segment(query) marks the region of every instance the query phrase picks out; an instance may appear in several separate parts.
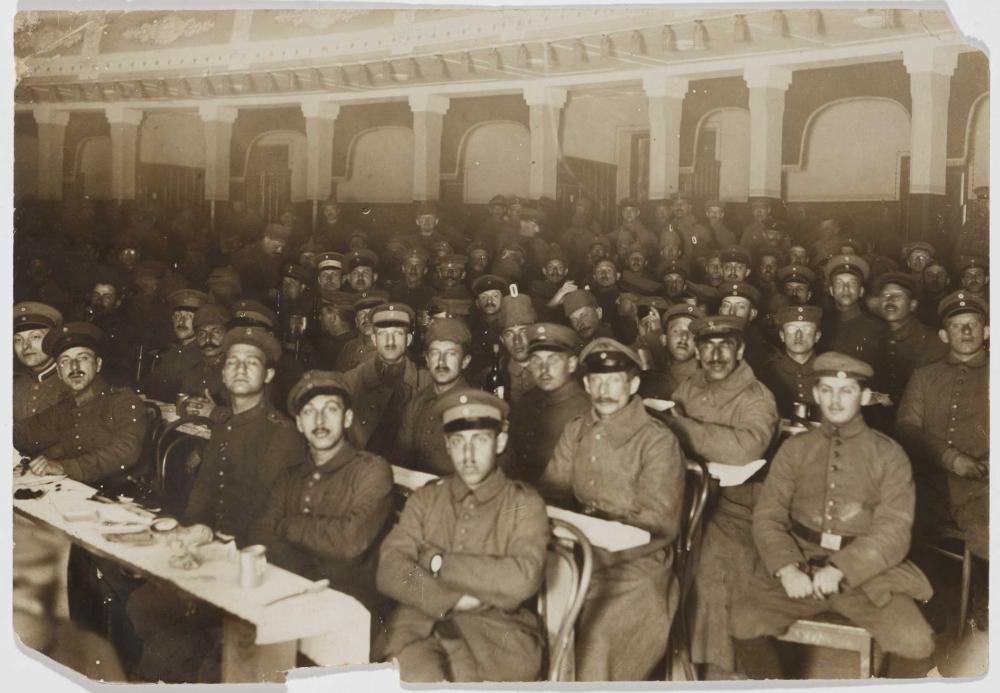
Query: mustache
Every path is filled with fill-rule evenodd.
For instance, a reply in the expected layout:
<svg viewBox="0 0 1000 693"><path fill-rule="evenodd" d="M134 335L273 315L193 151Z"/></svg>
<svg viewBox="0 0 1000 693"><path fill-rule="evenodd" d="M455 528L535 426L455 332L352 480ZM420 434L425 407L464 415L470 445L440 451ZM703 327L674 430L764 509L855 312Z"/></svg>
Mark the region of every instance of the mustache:
<svg viewBox="0 0 1000 693"><path fill-rule="evenodd" d="M77 370L73 371L71 371L68 376L69 377L73 378L74 377L85 377L85 373L81 371Z"/></svg>

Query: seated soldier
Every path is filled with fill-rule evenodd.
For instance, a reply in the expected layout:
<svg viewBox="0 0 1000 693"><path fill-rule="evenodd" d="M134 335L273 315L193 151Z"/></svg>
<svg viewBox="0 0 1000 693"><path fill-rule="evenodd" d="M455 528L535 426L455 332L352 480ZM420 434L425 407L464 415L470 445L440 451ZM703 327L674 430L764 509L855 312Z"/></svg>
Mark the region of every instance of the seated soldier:
<svg viewBox="0 0 1000 693"><path fill-rule="evenodd" d="M397 524L382 543L377 574L378 591L400 603L389 619L384 657L398 659L402 681L413 682L469 681L523 681L536 679L541 670L543 648L537 614L525 603L536 595L542 583L549 529L545 506L538 493L524 483L509 480L495 462L507 445L506 419L509 405L493 395L476 390L451 390L441 404L444 435L456 473L417 490L407 501Z"/></svg>
<svg viewBox="0 0 1000 693"><path fill-rule="evenodd" d="M706 316L704 311L697 306L683 303L670 307L662 316L663 328L662 337L665 344L667 359L662 368L643 372L640 396L671 400L674 392L681 383L698 371L699 365L690 326L693 320Z"/></svg>
<svg viewBox="0 0 1000 693"><path fill-rule="evenodd" d="M773 394L780 414L783 418L813 420L811 391L812 383L812 364L816 357L816 344L822 335L819 329L822 318L822 309L816 306L804 305L791 305L783 308L776 314L776 321L779 327L779 337L784 347L783 353L774 352L766 362L758 378Z"/></svg>
<svg viewBox="0 0 1000 693"><path fill-rule="evenodd" d="M392 469L383 458L354 448L345 436L354 418L350 393L341 374L325 371L307 371L289 394L288 409L309 446L305 455L280 473L271 489L269 498L251 536L250 542L267 545L268 561L311 580L329 579L331 588L356 597L375 617L372 638L379 632L386 605L375 589L375 573L379 539L384 535L391 517L393 484Z"/></svg>
<svg viewBox="0 0 1000 693"><path fill-rule="evenodd" d="M781 678L781 667L770 637L782 634L794 621L833 610L869 631L885 652L912 660L926 660L934 650L934 635L915 602L930 599L932 592L926 577L905 558L909 549L915 497L909 461L899 444L865 425L860 409L871 394L865 383L874 375L871 366L859 359L829 351L815 359L813 371L817 381L812 392L821 412L822 426L788 439L776 454L753 514L753 537L760 556L747 594L732 606L731 627L741 663L751 679ZM889 674L927 673L931 662L894 662Z"/></svg>
<svg viewBox="0 0 1000 693"><path fill-rule="evenodd" d="M166 299L171 309L171 320L175 341L158 354L152 371L143 378L138 389L149 398L172 403L180 390L185 374L200 361L201 354L193 325L194 315L199 308L210 300L208 294L191 289L181 289L171 293Z"/></svg>
<svg viewBox="0 0 1000 693"><path fill-rule="evenodd" d="M685 464L677 439L665 426L647 413L638 397L640 359L631 349L609 338L597 338L580 353L585 370L584 387L590 399L592 409L568 422L538 485L549 498L581 504L585 511L648 530L653 535L649 544L617 553L594 547L595 566L585 602L576 629L576 679L582 681L633 681L647 678L664 655L678 595L671 581L672 552L670 546L679 531L683 500Z"/></svg>
<svg viewBox="0 0 1000 693"><path fill-rule="evenodd" d="M44 351L42 345L45 337L51 329L61 327L63 320L62 314L52 306L36 302L21 302L14 306L13 348L19 366L15 369L13 379L13 418L16 422L43 411L57 402L68 392L59 376L55 358Z"/></svg>
<svg viewBox="0 0 1000 693"><path fill-rule="evenodd" d="M401 427L392 450L394 463L407 468L439 475L449 474L453 469L445 442L440 434L440 412L438 408L446 394L452 389L468 389L464 374L470 362L470 333L463 320L451 317L439 317L432 321L425 334L425 362L432 381L417 391L403 413Z"/></svg>
<svg viewBox="0 0 1000 693"><path fill-rule="evenodd" d="M225 358L223 343L226 331L226 325L232 317L229 310L218 304L206 303L196 311L193 322L196 342L202 354L198 363L184 374L179 393L179 402L184 405L177 410L178 415L191 415L208 417L215 406L219 404L225 405L229 403L228 394L222 380L222 365Z"/></svg>

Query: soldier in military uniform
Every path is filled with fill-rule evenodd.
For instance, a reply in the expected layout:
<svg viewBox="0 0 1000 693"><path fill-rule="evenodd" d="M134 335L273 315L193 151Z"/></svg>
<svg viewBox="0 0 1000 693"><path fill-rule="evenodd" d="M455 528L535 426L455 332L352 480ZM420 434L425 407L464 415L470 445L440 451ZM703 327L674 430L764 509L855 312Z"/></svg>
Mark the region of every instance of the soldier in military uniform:
<svg viewBox="0 0 1000 693"><path fill-rule="evenodd" d="M812 419L812 364L816 357L816 345L821 336L822 308L806 305L796 305L783 308L777 313L776 320L779 327L779 336L784 348L782 353L774 352L766 362L758 378L773 394L781 418Z"/></svg>
<svg viewBox="0 0 1000 693"><path fill-rule="evenodd" d="M455 253L448 253L439 260L436 269L437 289L434 296L453 299L473 300L473 295L463 284L466 274L466 266L467 260L466 256Z"/></svg>
<svg viewBox="0 0 1000 693"><path fill-rule="evenodd" d="M567 423L539 484L553 500L580 504L585 511L648 530L653 535L649 544L617 553L595 548L595 568L576 630L576 678L580 681L633 681L646 679L666 652L667 638L677 603L676 585L671 583L672 543L679 532L684 496L685 458L673 433L646 412L638 396L640 359L631 349L609 338L597 338L580 354L585 369L584 387L591 401L591 409Z"/></svg>
<svg viewBox="0 0 1000 693"><path fill-rule="evenodd" d="M864 284L868 279L870 270L867 261L857 255L837 255L829 260L824 269L833 303L833 310L825 313L822 329L823 337L820 344L820 352L835 351L858 358L872 365L876 364L879 345L885 329L884 322L864 311L860 300L864 294Z"/></svg>
<svg viewBox="0 0 1000 693"><path fill-rule="evenodd" d="M141 382L139 388L146 396L156 400L172 402L179 393L184 376L200 362L202 353L196 340L195 328L193 324L194 316L198 308L210 301L209 296L203 292L191 289L183 289L172 292L166 299L170 308L175 342L159 354L152 371Z"/></svg>
<svg viewBox="0 0 1000 693"><path fill-rule="evenodd" d="M377 266L379 257L371 250L364 248L353 251L345 258L347 273L348 290L356 294L364 293L372 289L378 280Z"/></svg>
<svg viewBox="0 0 1000 693"><path fill-rule="evenodd" d="M326 370L338 370L336 366L341 354L346 346L359 335L354 322L353 298L349 295L339 291L322 291L316 325L312 332L311 346L309 350L311 367Z"/></svg>
<svg viewBox="0 0 1000 693"><path fill-rule="evenodd" d="M751 273L751 265L752 257L750 251L742 245L735 245L723 248L720 253L720 260L722 264L722 277L724 283L736 283L746 281Z"/></svg>
<svg viewBox="0 0 1000 693"><path fill-rule="evenodd" d="M470 350L471 334L463 321L453 317L441 317L433 319L425 334L425 364L432 381L417 391L403 413L402 424L393 451L393 462L401 466L442 476L452 472L453 468L444 440L440 433L440 403L447 393L456 388L468 389L464 374L471 361Z"/></svg>
<svg viewBox="0 0 1000 693"><path fill-rule="evenodd" d="M312 580L328 579L332 588L357 598L374 615L372 638L382 629L380 622L386 609L385 599L374 588L379 539L384 536L392 519L393 477L391 467L383 458L354 448L346 437L353 420L352 399L342 374L325 371L307 371L289 394L288 410L295 418L297 428L305 438L308 448L304 455L279 474L270 493L262 515L255 525L250 541L268 546L268 562Z"/></svg>
<svg viewBox="0 0 1000 693"><path fill-rule="evenodd" d="M231 312L220 304L206 303L195 312L193 323L196 343L199 347L200 357L199 361L185 373L178 393L186 396L185 407L178 407L178 415L189 415L208 416L216 404L229 405L228 394L222 380L222 366L225 355L223 344L227 324L231 318Z"/></svg>
<svg viewBox="0 0 1000 693"><path fill-rule="evenodd" d="M228 308L242 295L242 283L236 271L230 266L217 267L210 272L206 280L209 294L213 302Z"/></svg>
<svg viewBox="0 0 1000 693"><path fill-rule="evenodd" d="M815 360L813 394L821 411L823 426L788 439L775 456L753 515L753 538L760 557L747 596L732 605L731 626L746 673L753 679L781 678L781 667L770 636L781 635L794 621L829 611L840 613L867 630L887 653L912 660L925 660L921 667L912 662L908 668L924 675L930 668L929 658L934 648L934 634L915 603L929 599L932 592L926 577L906 558L909 549L915 497L909 462L900 445L866 426L860 409L872 392L864 385L874 374L870 365L856 358L829 351Z"/></svg>
<svg viewBox="0 0 1000 693"><path fill-rule="evenodd" d="M725 316L734 316L743 319L745 323L741 340L745 346L745 361L757 372L761 370L774 350L772 344L768 341L760 324L758 307L761 303L761 294L755 286L743 281L733 283L725 282L719 287L721 298L718 314Z"/></svg>
<svg viewBox="0 0 1000 693"><path fill-rule="evenodd" d="M413 310L404 303L382 303L371 310L372 340L376 351L375 358L366 360L345 374L352 395L355 414L354 423L349 431L349 439L356 448L368 450L388 459L393 458L393 447L403 419L403 413L417 391L419 383L416 366L406 355L412 338L415 316Z"/></svg>
<svg viewBox="0 0 1000 693"><path fill-rule="evenodd" d="M641 244L647 254L651 257L656 255L659 250L659 242L655 234L646 227L640 219L641 210L638 202L631 198L624 198L619 201L619 207L621 218L621 224L615 229L606 235L613 248L617 251L623 248L628 248L637 243Z"/></svg>
<svg viewBox="0 0 1000 693"><path fill-rule="evenodd" d="M750 203L753 222L744 228L739 241L740 245L746 248L751 247L765 240L765 226L764 222L771 216L772 206L771 200L767 198L754 198Z"/></svg>
<svg viewBox="0 0 1000 693"><path fill-rule="evenodd" d="M579 339L575 331L566 326L552 323L535 323L528 328L528 363L535 385L524 394L511 409L511 438L514 460L507 472L509 476L534 483L540 478L567 423L590 409L590 401L577 379Z"/></svg>
<svg viewBox="0 0 1000 693"><path fill-rule="evenodd" d="M503 352L502 365L507 374L510 391L509 400L514 403L535 384L528 362L529 357L528 346L528 328L537 321L531 298L524 294L502 296L499 317L500 335ZM491 365L476 375L476 384L482 384Z"/></svg>
<svg viewBox="0 0 1000 693"><path fill-rule="evenodd" d="M704 205L704 212L712 233L712 245L716 249L736 244L736 237L724 222L725 212L724 204L718 200L709 200Z"/></svg>
<svg viewBox="0 0 1000 693"><path fill-rule="evenodd" d="M412 493L397 523L381 545L377 575L377 589L400 604L389 618L387 643L381 656L399 661L401 679L408 682L472 681L535 681L541 670L543 648L537 614L528 604L542 585L549 528L544 501L529 485L508 479L497 466L496 458L506 448L508 404L492 395L478 390L458 389L450 391L441 403L444 434L455 473Z"/></svg>
<svg viewBox="0 0 1000 693"><path fill-rule="evenodd" d="M227 331L223 343L225 354L222 376L232 407L216 407L211 416L216 422L210 438L201 453L202 460L182 519L186 525L205 526L200 532L211 538L213 530L232 536L239 547L250 544L254 525L261 517L280 473L305 458L305 445L293 422L275 410L265 393L265 385L275 377L274 367L281 355L281 345L264 327L234 327ZM142 654L133 675L145 681L190 682L215 676L202 672L202 667L218 658L221 630L219 612L202 603L182 597L175 591L149 581L130 596L126 610L136 632L143 642ZM189 536L195 536L197 531L189 529Z"/></svg>
<svg viewBox="0 0 1000 693"><path fill-rule="evenodd" d="M488 365L492 358L493 345L500 343L501 330L499 320L502 297L509 293L509 283L505 278L491 274L484 274L473 280L471 288L475 298L475 304L469 317L468 324L472 339L471 349L472 361L470 368L471 372L477 372Z"/></svg>
<svg viewBox="0 0 1000 693"><path fill-rule="evenodd" d="M388 294L384 291L376 289L357 296L353 302L352 308L356 330L355 336L347 341L341 349L334 364L334 370L346 373L361 364L373 360L376 354L371 317L372 310L377 306L389 300Z"/></svg>
<svg viewBox="0 0 1000 693"><path fill-rule="evenodd" d="M731 315L700 318L691 323L701 370L678 386L673 395L675 403L666 420L680 440L685 452L701 460L741 466L762 458L770 444L778 422L778 414L773 395L757 378L744 359L743 318ZM692 657L694 662L706 665L706 678L729 677L735 665L728 624L730 606L741 597L744 577L752 570L754 558L750 524L757 483L748 481L743 484L722 489L717 506L707 515L702 544L702 552L695 576L695 614L692 635Z"/></svg>
<svg viewBox="0 0 1000 693"><path fill-rule="evenodd" d="M690 330L690 325L694 320L705 316L705 311L698 306L682 303L670 307L664 313L662 319L663 331L662 335L667 355L666 363L661 368L643 372L640 392L644 397L671 400L675 391L679 385L698 371L699 367L693 336Z"/></svg>
<svg viewBox="0 0 1000 693"><path fill-rule="evenodd" d="M989 474L989 354L985 344L989 337L988 304L974 295L959 290L945 298L938 308L944 326L939 334L950 350L944 359L915 370L908 383L897 413L896 430L899 439L913 459L919 494L918 521L920 528L934 531L951 519L965 534L969 547L979 557L988 558Z"/></svg>
<svg viewBox="0 0 1000 693"><path fill-rule="evenodd" d="M244 296L270 304L270 297L278 283L279 274L282 266L285 247L291 237L291 230L282 224L272 223L266 226L262 239L233 253L231 263L240 278Z"/></svg>
<svg viewBox="0 0 1000 693"><path fill-rule="evenodd" d="M110 384L117 387L126 386L134 386L136 380L139 346L140 340L124 309L124 283L120 274L104 268L97 273L92 284L89 304L85 310L84 317L98 327L103 334L102 353L105 359L104 376Z"/></svg>
<svg viewBox="0 0 1000 693"><path fill-rule="evenodd" d="M63 315L51 305L35 302L22 302L14 305L14 324L13 349L19 366L13 373L13 421L16 423L47 409L68 393L59 375L55 358L44 351L42 347L45 337L51 329L62 327Z"/></svg>
<svg viewBox="0 0 1000 693"><path fill-rule="evenodd" d="M989 300L988 284L989 280L989 263L987 258L980 256L965 256L956 263L956 271L960 279L961 287L967 292L987 301Z"/></svg>
<svg viewBox="0 0 1000 693"><path fill-rule="evenodd" d="M581 341L585 344L598 337L613 337L614 335L610 325L602 321L604 312L597 300L590 291L583 289L575 289L569 291L562 300L563 309L565 318L573 327Z"/></svg>
<svg viewBox="0 0 1000 693"><path fill-rule="evenodd" d="M421 247L416 247L405 251L401 261L401 269L402 279L396 283L388 283L389 299L393 301L404 302L411 306L418 315L426 312L434 292L433 288L427 283L426 279L430 257L428 251Z"/></svg>
<svg viewBox="0 0 1000 693"><path fill-rule="evenodd" d="M684 245L683 255L687 260L692 261L704 255L714 242L712 230L697 219L692 212L693 206L690 197L685 194L678 194L675 198L673 208L675 228L680 235Z"/></svg>

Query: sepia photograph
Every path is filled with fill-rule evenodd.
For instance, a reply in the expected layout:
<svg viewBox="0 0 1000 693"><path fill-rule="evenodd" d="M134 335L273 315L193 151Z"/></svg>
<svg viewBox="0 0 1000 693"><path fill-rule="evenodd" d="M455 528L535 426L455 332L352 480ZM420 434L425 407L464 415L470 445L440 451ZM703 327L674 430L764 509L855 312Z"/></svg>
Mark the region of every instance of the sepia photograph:
<svg viewBox="0 0 1000 693"><path fill-rule="evenodd" d="M323 2L24 2L12 9L8 224L13 352L9 402L12 457L12 653L45 666L67 690L115 684L285 683L289 673L391 667L391 685L590 683L748 685L980 680L989 673L989 287L990 61L987 48L945 3L456 5Z"/></svg>

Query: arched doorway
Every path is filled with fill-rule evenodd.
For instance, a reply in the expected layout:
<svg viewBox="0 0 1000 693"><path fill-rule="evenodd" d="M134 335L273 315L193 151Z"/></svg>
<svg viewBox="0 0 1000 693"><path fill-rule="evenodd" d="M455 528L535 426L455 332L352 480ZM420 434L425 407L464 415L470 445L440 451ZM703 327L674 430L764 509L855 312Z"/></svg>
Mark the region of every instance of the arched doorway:
<svg viewBox="0 0 1000 693"><path fill-rule="evenodd" d="M108 136L87 137L80 143L77 152L74 180L78 190L84 195L92 199L106 200L111 198L111 142Z"/></svg>
<svg viewBox="0 0 1000 693"><path fill-rule="evenodd" d="M276 131L263 134L254 141L248 151L244 172L244 193L247 207L256 211L259 216L268 221L275 221L283 209L288 208L292 203L304 200L306 168L306 139L304 134L292 131Z"/></svg>

